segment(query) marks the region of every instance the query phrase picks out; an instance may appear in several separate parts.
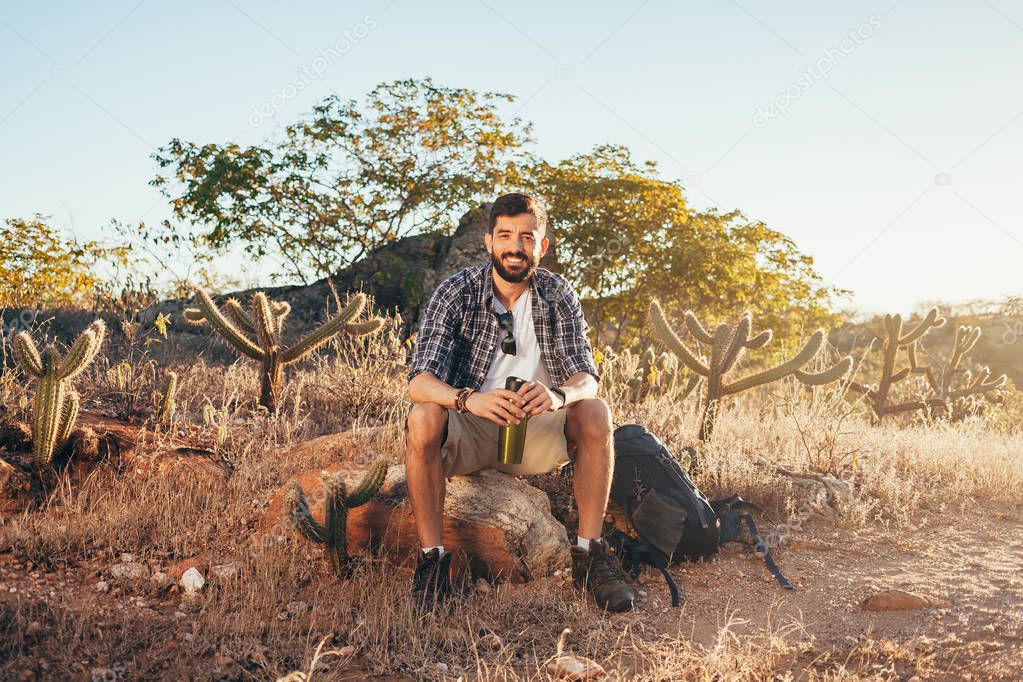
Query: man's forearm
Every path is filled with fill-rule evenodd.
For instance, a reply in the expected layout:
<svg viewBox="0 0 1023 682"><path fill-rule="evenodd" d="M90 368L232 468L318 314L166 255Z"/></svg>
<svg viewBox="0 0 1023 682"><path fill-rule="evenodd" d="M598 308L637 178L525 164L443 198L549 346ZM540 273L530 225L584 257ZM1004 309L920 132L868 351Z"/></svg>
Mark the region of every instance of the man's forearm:
<svg viewBox="0 0 1023 682"><path fill-rule="evenodd" d="M434 403L446 408L454 408L456 398L460 389L446 384L429 371L422 371L409 381L408 390L410 400L414 403Z"/></svg>
<svg viewBox="0 0 1023 682"><path fill-rule="evenodd" d="M598 390L598 383L595 377L587 372L577 372L564 383L557 387L565 392L566 400L566 406L583 399L596 397Z"/></svg>

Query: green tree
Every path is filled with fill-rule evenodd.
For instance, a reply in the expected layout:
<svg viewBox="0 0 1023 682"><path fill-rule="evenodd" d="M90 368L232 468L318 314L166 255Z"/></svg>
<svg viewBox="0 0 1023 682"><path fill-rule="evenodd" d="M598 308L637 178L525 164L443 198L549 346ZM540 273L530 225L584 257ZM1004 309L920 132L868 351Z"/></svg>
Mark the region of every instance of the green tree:
<svg viewBox="0 0 1023 682"><path fill-rule="evenodd" d="M216 249L240 243L253 257L275 252L284 258L286 274L308 281L311 276L324 276L360 259L379 246L409 234L449 228L454 212L461 212L515 178L531 128L518 118L504 120L497 109L500 103L513 101L512 95L441 87L427 79L383 83L369 93L363 106L331 96L325 99L305 118L285 128L283 136L262 146L197 144L174 138L153 157L165 171L151 182L171 199L176 217L200 226L195 238Z"/></svg>
<svg viewBox="0 0 1023 682"><path fill-rule="evenodd" d="M63 236L60 231L48 225L45 216L37 214L30 219L8 218L0 228L0 302L0 308L13 307L57 308L96 303L94 299L104 282L99 266L104 263L126 266L128 249L121 246L105 246L95 241L82 242Z"/></svg>
<svg viewBox="0 0 1023 682"><path fill-rule="evenodd" d="M555 164L541 162L532 167L532 181L546 199L562 272L579 287L581 296L588 300L588 317L596 343L627 346L637 341L648 342L646 314L651 299L658 298L670 316L686 309L699 310L705 317L723 319L750 310L782 340L795 340L802 330L833 322L832 299L842 291L825 285L814 269L812 257L802 254L789 238L761 222L747 220L740 212L694 211L687 205L681 183L660 178L656 163L637 164L626 147L605 145Z"/></svg>

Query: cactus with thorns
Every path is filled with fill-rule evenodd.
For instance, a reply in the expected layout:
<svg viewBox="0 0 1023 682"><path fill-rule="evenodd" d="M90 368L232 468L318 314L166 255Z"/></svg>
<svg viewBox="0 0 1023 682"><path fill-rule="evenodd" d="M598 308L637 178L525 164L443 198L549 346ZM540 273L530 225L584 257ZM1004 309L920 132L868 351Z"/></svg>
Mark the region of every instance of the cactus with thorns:
<svg viewBox="0 0 1023 682"><path fill-rule="evenodd" d="M285 493L285 513L299 531L306 537L314 542L324 545L324 550L330 563L339 573L348 574L354 567L347 550L347 526L348 510L365 504L378 492L387 475L388 465L386 459L380 459L371 466L351 493L347 491L346 486L340 475L324 472L321 477L325 490L325 506L324 523L320 523L313 518L305 495L299 483L293 480L289 483Z"/></svg>
<svg viewBox="0 0 1023 682"><path fill-rule="evenodd" d="M223 313L202 288L194 287L198 307L185 309L185 319L194 324L208 323L240 354L261 363L261 390L259 404L275 413L279 405L283 388L285 367L302 359L341 332L356 336L371 334L383 327L384 321L378 317L356 322L366 305L367 297L361 293L352 296L340 313L291 345L284 345L281 338L284 321L291 309L287 302L271 302L264 292L255 292L248 311L235 298L225 300Z"/></svg>
<svg viewBox="0 0 1023 682"><path fill-rule="evenodd" d="M627 372L635 365L630 378L626 380L628 398L633 402L639 402L649 395L669 395L681 402L685 400L694 390L700 379L698 375L692 374L684 381L678 359L672 354L665 352L657 354L652 346L648 346L636 359L628 348L622 352L622 360Z"/></svg>
<svg viewBox="0 0 1023 682"><path fill-rule="evenodd" d="M910 362L916 373L922 373L936 398L946 401L945 410L952 411L955 405L973 396L977 396L999 389L1008 381L1005 373L991 379L991 370L985 366L980 367L975 373L962 365L966 355L972 350L980 339L982 332L979 327L967 326L958 326L954 335L952 354L946 364L937 370L931 367L921 367L917 361L915 345L910 347Z"/></svg>
<svg viewBox="0 0 1023 682"><path fill-rule="evenodd" d="M176 395L178 383L178 376L176 372L172 371L167 371L164 376L163 386L160 395L156 418L158 424L169 425L172 421L176 411Z"/></svg>
<svg viewBox="0 0 1023 682"><path fill-rule="evenodd" d="M865 398L872 411L875 423L890 415L919 411L939 414L947 413L955 403L1001 388L1007 380L1004 374L991 380L989 368L983 367L975 374L962 368L963 359L979 340L981 333L979 327L959 326L954 335L953 352L947 365L938 370L920 363L917 344L930 330L942 327L947 321L938 315L938 308L931 308L925 316L911 331L904 333L902 315L886 315L884 319L885 337L881 342L882 356L881 378L877 384L867 385L850 381L849 390ZM920 396L898 402L893 401L891 394L893 387L915 375L924 375L931 392L930 396ZM896 371L897 355L900 349L905 349L908 365ZM958 388L953 388L959 375L964 375L965 382ZM870 347L875 348L879 340L874 338Z"/></svg>
<svg viewBox="0 0 1023 682"><path fill-rule="evenodd" d="M26 373L38 381L33 411L32 430L33 449L32 462L37 472L41 472L51 465L55 451L68 440L78 416L80 400L71 383L97 356L104 339L106 328L102 320L96 320L80 335L63 358L54 344L49 344L40 352L28 332L21 332L15 337L13 345L14 355L18 363Z"/></svg>
<svg viewBox="0 0 1023 682"><path fill-rule="evenodd" d="M654 335L667 345L685 366L698 375L704 377L706 386L703 403L703 411L698 438L706 442L712 435L722 399L791 375L806 385L819 386L842 380L852 367L852 358L846 357L831 367L819 372L809 372L802 369L814 360L824 345L825 337L823 330L816 330L794 357L773 367L733 380L727 378L746 350L763 349L772 339L772 329L752 335L752 315L747 312L734 324L720 323L712 334L705 328L691 311L685 311L684 320L689 333L699 342L709 344L711 351L709 361L690 349L671 328L658 301L653 299L650 310L650 321Z"/></svg>

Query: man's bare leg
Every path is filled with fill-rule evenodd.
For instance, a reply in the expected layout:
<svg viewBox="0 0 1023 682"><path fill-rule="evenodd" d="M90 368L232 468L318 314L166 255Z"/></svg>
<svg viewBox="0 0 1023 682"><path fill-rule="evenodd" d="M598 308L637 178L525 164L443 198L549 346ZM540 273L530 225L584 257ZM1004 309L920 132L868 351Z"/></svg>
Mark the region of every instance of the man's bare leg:
<svg viewBox="0 0 1023 682"><path fill-rule="evenodd" d="M442 441L447 422L447 413L445 408L433 403L421 403L413 405L405 425L406 447L406 477L408 493L411 502L418 534L422 547L434 547L442 544L442 520L445 485L441 456Z"/></svg>
<svg viewBox="0 0 1023 682"><path fill-rule="evenodd" d="M601 537L605 511L610 490L614 459L611 414L607 404L600 398L591 398L578 401L568 406L565 431L567 439L576 443L577 447L573 477L575 498L579 513L579 536L588 539L596 539Z"/></svg>

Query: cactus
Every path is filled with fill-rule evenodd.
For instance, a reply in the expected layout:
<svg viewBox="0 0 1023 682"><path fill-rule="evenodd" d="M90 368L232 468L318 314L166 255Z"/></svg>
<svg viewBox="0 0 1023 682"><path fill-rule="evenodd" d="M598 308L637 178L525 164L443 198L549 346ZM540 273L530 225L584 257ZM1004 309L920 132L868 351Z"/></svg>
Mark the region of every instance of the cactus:
<svg viewBox="0 0 1023 682"><path fill-rule="evenodd" d="M285 302L271 302L263 291L253 294L249 312L235 299L229 299L224 303L225 315L202 288L194 287L198 308L185 309L185 317L192 325L207 322L242 355L260 362L262 366L260 404L272 412L278 408L283 387L283 373L286 366L302 359L342 331L355 336L370 334L380 329L384 322L379 318L356 322L366 304L366 296L361 293L354 295L336 317L324 323L301 339L287 347L282 345L281 336L284 320L290 312L290 305Z"/></svg>
<svg viewBox="0 0 1023 682"><path fill-rule="evenodd" d="M285 512L297 529L310 540L323 545L326 555L332 566L342 574L350 573L353 566L347 551L347 522L348 510L363 505L378 492L387 474L388 462L381 458L370 467L354 490L349 494L340 475L323 472L321 477L325 490L325 510L324 523L320 524L312 517L306 497L299 483L292 480L285 491Z"/></svg>
<svg viewBox="0 0 1023 682"><path fill-rule="evenodd" d="M814 332L794 357L775 366L733 381L727 381L726 377L747 349L762 349L770 342L773 333L769 329L752 336L752 316L747 311L734 325L720 324L711 335L690 310L684 313L685 326L698 341L712 346L709 363L689 349L670 326L658 301L653 299L650 310L650 320L653 332L689 369L706 380L702 415L698 438L703 441L710 440L722 398L792 375L806 385L822 385L837 381L846 376L852 365L852 358L846 357L830 368L818 373L807 372L802 369L817 356L824 344L824 333L821 329Z"/></svg>
<svg viewBox="0 0 1023 682"><path fill-rule="evenodd" d="M981 335L980 328L959 326L954 334L953 351L948 363L937 372L931 367L920 364L917 353L917 343L929 330L942 327L947 321L939 316L937 308L931 308L925 316L910 332L903 334L903 321L900 315L885 315L884 322L886 337L881 343L883 354L880 381L873 386L850 381L849 390L864 397L871 408L875 422L881 422L886 416L915 411L938 413L948 413L954 405L968 398L1000 388L1006 381L1005 374L990 380L990 371L986 366L980 369L976 376L961 367L965 355L975 346ZM921 396L900 402L893 402L890 395L892 388L913 375L924 375L931 392L931 396ZM905 349L909 365L896 371L897 354L900 349ZM953 387L959 375L964 375L965 384L958 388ZM878 338L871 342L871 349L877 345Z"/></svg>
<svg viewBox="0 0 1023 682"><path fill-rule="evenodd" d="M15 358L24 371L38 381L34 405L32 426L33 446L32 466L39 472L50 466L56 449L68 440L78 415L80 404L79 398L70 383L96 358L104 339L106 328L102 320L96 320L77 338L63 358L55 345L49 344L40 353L28 332L21 332L15 337L13 345Z"/></svg>
<svg viewBox="0 0 1023 682"><path fill-rule="evenodd" d="M683 374L678 360L674 355L664 352L657 354L651 345L635 360L629 348L623 351L624 369L631 372L631 377L626 380L628 398L633 402L638 402L650 395L667 395L680 402L685 400L695 388L701 378L693 373L683 384Z"/></svg>
<svg viewBox="0 0 1023 682"><path fill-rule="evenodd" d="M167 371L164 377L163 385L160 396L156 418L159 424L168 425L172 422L176 409L176 394L178 383L178 376L176 372L171 371Z"/></svg>
<svg viewBox="0 0 1023 682"><path fill-rule="evenodd" d="M990 369L985 366L979 368L976 374L962 366L965 357L975 346L982 334L980 327L958 326L955 333L952 353L948 362L937 371L930 367L920 367L917 361L915 345L910 346L910 362L916 373L923 373L935 397L946 401L945 410L952 410L955 404L968 397L984 394L1002 387L1007 381L1006 375L1002 374L992 380ZM957 380L961 375L963 380L957 388Z"/></svg>

